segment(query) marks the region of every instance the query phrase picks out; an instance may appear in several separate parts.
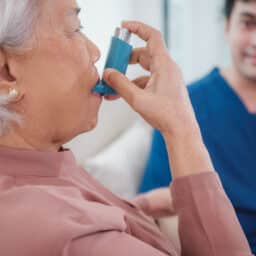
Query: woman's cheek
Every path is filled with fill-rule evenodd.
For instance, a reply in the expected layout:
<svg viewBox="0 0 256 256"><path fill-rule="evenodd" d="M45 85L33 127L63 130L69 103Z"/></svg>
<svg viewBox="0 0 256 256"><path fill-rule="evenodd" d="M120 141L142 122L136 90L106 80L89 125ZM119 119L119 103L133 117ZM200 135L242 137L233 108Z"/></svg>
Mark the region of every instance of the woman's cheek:
<svg viewBox="0 0 256 256"><path fill-rule="evenodd" d="M85 41L81 39L77 39L74 43L73 50L73 57L76 62L77 65L81 66L85 67L84 68L89 66L90 61L90 57Z"/></svg>

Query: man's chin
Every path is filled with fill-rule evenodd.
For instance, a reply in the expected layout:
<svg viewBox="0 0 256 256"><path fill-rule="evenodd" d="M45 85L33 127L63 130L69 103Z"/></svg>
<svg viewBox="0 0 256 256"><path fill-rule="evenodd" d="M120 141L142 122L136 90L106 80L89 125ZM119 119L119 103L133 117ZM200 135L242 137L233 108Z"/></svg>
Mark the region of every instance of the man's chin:
<svg viewBox="0 0 256 256"><path fill-rule="evenodd" d="M242 72L246 78L250 80L255 82L256 84L256 65L251 65L246 67L244 67Z"/></svg>

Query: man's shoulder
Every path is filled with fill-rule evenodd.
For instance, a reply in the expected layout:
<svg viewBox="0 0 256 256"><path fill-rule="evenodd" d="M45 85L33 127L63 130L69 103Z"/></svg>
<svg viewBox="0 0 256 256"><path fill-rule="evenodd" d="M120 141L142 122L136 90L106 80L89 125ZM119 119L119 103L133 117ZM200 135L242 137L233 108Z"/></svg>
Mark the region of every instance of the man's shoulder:
<svg viewBox="0 0 256 256"><path fill-rule="evenodd" d="M203 97L205 98L207 97L210 99L212 95L213 94L211 94L214 89L215 92L216 87L221 81L221 76L218 69L216 68L209 73L203 77L199 79L188 85L188 90L190 97L192 101L199 99Z"/></svg>
<svg viewBox="0 0 256 256"><path fill-rule="evenodd" d="M221 99L221 91L218 90L218 84L222 82L221 76L218 69L216 68L209 73L203 77L196 81L192 83L188 86L188 91L190 99L199 122L206 119L208 115L209 110L215 106Z"/></svg>

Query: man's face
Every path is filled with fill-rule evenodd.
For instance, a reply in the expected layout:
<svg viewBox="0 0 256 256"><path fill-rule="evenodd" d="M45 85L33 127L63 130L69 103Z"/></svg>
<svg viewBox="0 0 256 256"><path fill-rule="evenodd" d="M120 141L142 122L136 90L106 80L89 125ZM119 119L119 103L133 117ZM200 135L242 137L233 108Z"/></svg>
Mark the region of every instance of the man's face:
<svg viewBox="0 0 256 256"><path fill-rule="evenodd" d="M244 77L248 79L256 81L256 1L245 2L241 1L236 1L232 14L226 25L226 34L231 51L234 66L237 71Z"/></svg>

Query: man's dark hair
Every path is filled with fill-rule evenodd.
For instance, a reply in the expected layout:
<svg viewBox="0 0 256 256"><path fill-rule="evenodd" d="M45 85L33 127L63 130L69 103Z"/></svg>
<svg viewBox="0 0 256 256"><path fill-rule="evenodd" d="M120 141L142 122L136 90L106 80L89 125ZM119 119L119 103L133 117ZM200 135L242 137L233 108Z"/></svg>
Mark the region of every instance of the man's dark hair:
<svg viewBox="0 0 256 256"><path fill-rule="evenodd" d="M225 5L224 10L225 16L228 20L231 17L232 13L233 10L236 3L237 2L239 1L244 2L251 2L254 0L225 0Z"/></svg>

